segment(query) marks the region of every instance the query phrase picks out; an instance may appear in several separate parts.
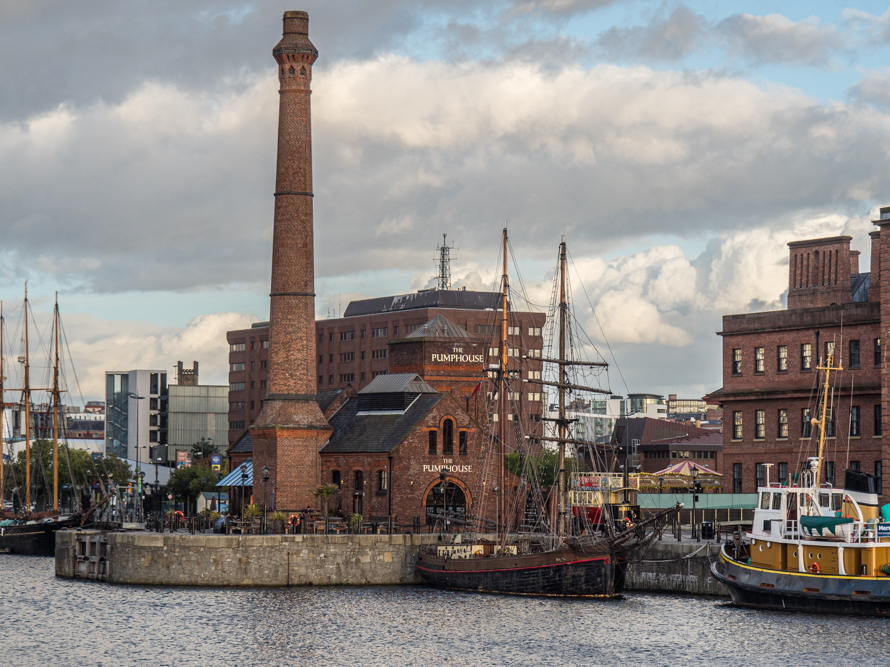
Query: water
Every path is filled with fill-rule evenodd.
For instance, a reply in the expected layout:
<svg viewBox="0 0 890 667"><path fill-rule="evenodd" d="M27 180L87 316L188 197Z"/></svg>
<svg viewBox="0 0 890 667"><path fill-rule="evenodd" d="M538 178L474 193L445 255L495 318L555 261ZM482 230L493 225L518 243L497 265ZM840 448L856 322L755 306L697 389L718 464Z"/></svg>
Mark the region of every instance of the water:
<svg viewBox="0 0 890 667"><path fill-rule="evenodd" d="M219 589L134 587L55 579L52 559L0 556L0 664L5 665L442 665L734 665L886 665L890 654L890 621L739 610L717 599L629 593L621 602L579 601L442 592L420 587L377 587L273 589Z"/></svg>

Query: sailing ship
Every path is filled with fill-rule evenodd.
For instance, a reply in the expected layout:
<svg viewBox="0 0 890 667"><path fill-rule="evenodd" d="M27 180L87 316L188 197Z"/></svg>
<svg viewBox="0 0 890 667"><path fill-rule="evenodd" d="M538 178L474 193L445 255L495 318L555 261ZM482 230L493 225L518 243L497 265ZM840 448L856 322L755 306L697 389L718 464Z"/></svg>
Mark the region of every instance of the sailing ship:
<svg viewBox="0 0 890 667"><path fill-rule="evenodd" d="M13 490L14 506L18 505L21 511L17 513L0 511L0 553L27 555L52 556L55 551L55 533L59 530L86 526L95 508L79 509L67 514L61 513L59 507L59 418L61 406L59 335L60 327L58 300L57 295L53 315L53 342L54 356L52 389L52 422L53 446L52 452L53 488L52 509L41 512L32 512L32 463L31 458L32 408L28 322L29 304L26 284L24 304L23 354L20 360L23 364L23 387L11 390L4 387L5 377L3 350L4 319L0 305L0 397L4 396L4 391L21 391L25 450L24 490L23 494ZM0 503L6 499L6 465L0 460ZM0 454L4 448L2 422L0 417ZM81 508L88 505L89 496L81 501ZM0 400L0 415L7 404Z"/></svg>
<svg viewBox="0 0 890 667"><path fill-rule="evenodd" d="M759 487L752 529L744 537L738 532L722 548L718 558L711 566L712 575L727 587L735 605L752 608L878 616L890 616L890 504L878 510L878 492L874 475L846 469L844 487L839 489L821 481L827 422L830 418L830 377L832 372L842 370L841 365L833 366L833 353L829 350L825 365L816 367L824 374L818 417L811 421L819 430L818 454L809 460L799 479L789 485L770 483L768 466L765 486Z"/></svg>
<svg viewBox="0 0 890 667"><path fill-rule="evenodd" d="M497 451L497 505L496 518L497 536L496 540L476 539L458 535L452 543L421 548L415 570L425 583L442 589L526 595L613 598L622 594L628 562L656 537L657 530L677 508L662 511L644 521L627 503L627 496L613 506L610 493L599 494L601 504L596 523L587 523L582 531L573 519L566 475L566 447L589 445L572 437L569 429L574 420L567 417L567 392L588 391L609 394L607 390L584 387L570 382L569 370L573 365L606 367L604 363L573 361L566 358L569 313L566 290L566 247L564 238L559 247L558 296L555 317L558 321L558 358L541 360L556 366L556 382L533 377L522 380L509 363L508 316L507 231L506 226L503 233L503 271L501 279L500 342L497 367L488 369L487 374L497 388L497 436L492 439ZM552 510L537 513L545 517L547 531L510 532L511 525L518 527L518 521L511 521L507 515L506 486L519 486L507 478L505 459L507 443L508 401L520 381L550 386L557 390L557 418L544 419L556 424L556 436L539 438L557 444L557 497ZM629 513L619 517L611 512L620 505ZM477 517L478 526L486 526L485 518ZM527 490L527 502L533 492Z"/></svg>

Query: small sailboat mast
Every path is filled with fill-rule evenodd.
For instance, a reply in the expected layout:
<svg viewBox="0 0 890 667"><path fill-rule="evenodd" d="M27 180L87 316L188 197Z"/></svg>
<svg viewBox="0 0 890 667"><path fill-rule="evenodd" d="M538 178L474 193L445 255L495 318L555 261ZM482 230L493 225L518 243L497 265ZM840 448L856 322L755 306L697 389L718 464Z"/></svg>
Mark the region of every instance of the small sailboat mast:
<svg viewBox="0 0 890 667"><path fill-rule="evenodd" d="M53 323L54 333L54 355L53 378L53 499L53 509L59 511L59 466L58 433L60 395L59 384L59 335L60 331L59 320L58 293L56 292L55 296L54 319Z"/></svg>
<svg viewBox="0 0 890 667"><path fill-rule="evenodd" d="M819 419L818 423L819 427L819 442L816 467L814 479L814 488L818 490L820 483L824 448L825 428L829 413L830 371L843 371L842 363L836 367L832 367L834 350L829 347L825 366L817 366L817 370L825 371L825 379L823 389L823 397Z"/></svg>
<svg viewBox="0 0 890 667"><path fill-rule="evenodd" d="M4 395L5 370L4 365L3 347L4 324L2 301L0 301L0 515L5 508L3 504L5 496L5 460L3 455L4 449L3 431L4 411L3 399Z"/></svg>
<svg viewBox="0 0 890 667"><path fill-rule="evenodd" d="M23 394L25 415L24 416L24 439L26 455L25 476L25 511L29 513L31 506L30 495L31 485L30 481L31 463L30 430L30 380L29 341L28 316L29 304L27 293L27 281L25 287L24 310L24 385Z"/></svg>

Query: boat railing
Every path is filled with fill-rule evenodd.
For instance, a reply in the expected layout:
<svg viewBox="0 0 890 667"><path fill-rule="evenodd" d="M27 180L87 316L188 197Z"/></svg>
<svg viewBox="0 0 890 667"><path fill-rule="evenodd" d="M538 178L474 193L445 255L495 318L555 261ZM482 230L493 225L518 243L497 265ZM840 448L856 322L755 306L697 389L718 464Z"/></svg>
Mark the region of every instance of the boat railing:
<svg viewBox="0 0 890 667"><path fill-rule="evenodd" d="M780 533L782 537L789 539L820 540L829 540L837 542L854 543L877 542L890 542L890 538L878 537L877 522L873 520L869 521L855 521L850 524L844 524L843 529L839 534L829 534L820 536L801 533L798 520L789 520L782 521L780 528Z"/></svg>

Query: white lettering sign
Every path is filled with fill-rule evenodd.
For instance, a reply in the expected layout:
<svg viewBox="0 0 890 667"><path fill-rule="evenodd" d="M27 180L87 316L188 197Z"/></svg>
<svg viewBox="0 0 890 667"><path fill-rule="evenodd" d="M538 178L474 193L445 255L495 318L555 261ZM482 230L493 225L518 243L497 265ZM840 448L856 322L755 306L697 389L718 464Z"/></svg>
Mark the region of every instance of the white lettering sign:
<svg viewBox="0 0 890 667"><path fill-rule="evenodd" d="M438 473L443 472L452 473L472 473L472 465L458 465L426 465L422 466L423 472L431 472Z"/></svg>
<svg viewBox="0 0 890 667"><path fill-rule="evenodd" d="M454 353L448 354L443 354L435 353L431 355L431 361L435 362L462 363L484 363L484 355L475 355Z"/></svg>

